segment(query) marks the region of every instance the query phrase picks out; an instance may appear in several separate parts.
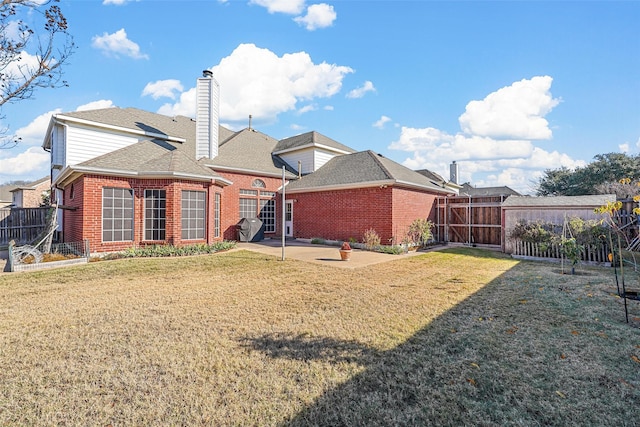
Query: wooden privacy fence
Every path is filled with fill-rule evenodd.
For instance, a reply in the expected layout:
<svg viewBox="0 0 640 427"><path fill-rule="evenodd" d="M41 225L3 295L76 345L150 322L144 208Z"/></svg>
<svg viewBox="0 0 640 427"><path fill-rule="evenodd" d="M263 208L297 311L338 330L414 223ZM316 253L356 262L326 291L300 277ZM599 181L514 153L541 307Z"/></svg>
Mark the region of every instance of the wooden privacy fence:
<svg viewBox="0 0 640 427"><path fill-rule="evenodd" d="M514 251L512 255L524 257L539 258L551 258L562 259L563 257L559 244L554 243L546 245L542 247L539 243L525 242L519 239L513 239L514 243ZM581 258L582 262L605 263L609 262L608 255L610 252L608 245L603 243L599 245L585 245Z"/></svg>
<svg viewBox="0 0 640 427"><path fill-rule="evenodd" d="M0 209L0 247L8 246L9 241L14 240L18 245L33 242L47 227L47 215L50 208L44 207L39 208L12 208Z"/></svg>
<svg viewBox="0 0 640 427"><path fill-rule="evenodd" d="M441 197L437 199L436 222L434 233L436 240L442 242L454 242L476 245L502 246L502 219L501 206L506 196L455 196L453 197Z"/></svg>

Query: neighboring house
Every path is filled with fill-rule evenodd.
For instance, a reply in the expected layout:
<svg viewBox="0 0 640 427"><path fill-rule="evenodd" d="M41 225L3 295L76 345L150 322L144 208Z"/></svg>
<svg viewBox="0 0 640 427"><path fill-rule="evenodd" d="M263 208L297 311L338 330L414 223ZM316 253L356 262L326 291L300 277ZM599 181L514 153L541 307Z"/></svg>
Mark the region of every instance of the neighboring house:
<svg viewBox="0 0 640 427"><path fill-rule="evenodd" d="M487 187L475 187L470 185L470 183L463 183L459 191L459 195L463 195L475 197L490 196L501 196L506 197L515 195L516 196L520 196L521 194L507 186Z"/></svg>
<svg viewBox="0 0 640 427"><path fill-rule="evenodd" d="M218 124L218 86L208 71L197 83L197 116L195 120L183 116L170 117L130 108L117 108L57 114L52 117L43 145L51 154L51 175L54 201L63 207L60 229L64 241L88 240L92 252L116 251L133 245L206 243L237 238L237 224L241 218L259 217L263 222L265 236L282 236L281 224L283 179L285 183L286 213L285 235L304 238L321 237L340 239L360 238L366 229L375 228L384 241L403 232L412 220L429 216L435 197L455 193L450 189L436 186L423 176L399 164L368 151L357 153L353 149L313 131L279 141L251 128L234 132Z"/></svg>
<svg viewBox="0 0 640 427"><path fill-rule="evenodd" d="M44 202L48 198L51 186L51 181L49 176L47 176L29 184L17 186L11 190L12 198L12 207L19 208L29 208L40 207Z"/></svg>
<svg viewBox="0 0 640 427"><path fill-rule="evenodd" d="M16 187L13 185L0 185L0 209L5 208L9 208L12 204L13 203L11 190Z"/></svg>

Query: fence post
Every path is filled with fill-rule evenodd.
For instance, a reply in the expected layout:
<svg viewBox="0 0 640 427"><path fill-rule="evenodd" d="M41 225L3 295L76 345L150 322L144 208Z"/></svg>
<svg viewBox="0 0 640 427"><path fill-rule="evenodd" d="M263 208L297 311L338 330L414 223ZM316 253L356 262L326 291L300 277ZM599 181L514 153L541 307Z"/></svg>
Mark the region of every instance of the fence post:
<svg viewBox="0 0 640 427"><path fill-rule="evenodd" d="M15 245L15 241L11 240L8 245L8 258L7 263L9 271L12 272L14 271L13 260L13 249Z"/></svg>
<svg viewBox="0 0 640 427"><path fill-rule="evenodd" d="M85 242L84 255L85 258L89 259L90 255L90 246L89 239L85 239L84 242Z"/></svg>

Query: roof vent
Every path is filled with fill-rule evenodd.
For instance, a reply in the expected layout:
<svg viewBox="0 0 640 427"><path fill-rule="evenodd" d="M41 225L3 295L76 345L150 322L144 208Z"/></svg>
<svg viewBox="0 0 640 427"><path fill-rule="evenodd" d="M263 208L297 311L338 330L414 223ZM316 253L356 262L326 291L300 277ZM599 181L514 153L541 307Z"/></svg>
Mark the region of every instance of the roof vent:
<svg viewBox="0 0 640 427"><path fill-rule="evenodd" d="M211 70L206 69L201 73L203 73L203 77L208 78L214 77L213 76L213 74Z"/></svg>

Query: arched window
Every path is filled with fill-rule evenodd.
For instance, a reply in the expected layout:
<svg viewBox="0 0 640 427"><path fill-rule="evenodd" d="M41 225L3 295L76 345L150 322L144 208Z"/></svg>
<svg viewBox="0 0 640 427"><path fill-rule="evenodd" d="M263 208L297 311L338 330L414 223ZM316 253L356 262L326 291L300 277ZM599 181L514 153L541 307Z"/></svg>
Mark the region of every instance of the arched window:
<svg viewBox="0 0 640 427"><path fill-rule="evenodd" d="M252 184L252 187L255 188L266 188L266 186L265 182L259 179L255 179Z"/></svg>

